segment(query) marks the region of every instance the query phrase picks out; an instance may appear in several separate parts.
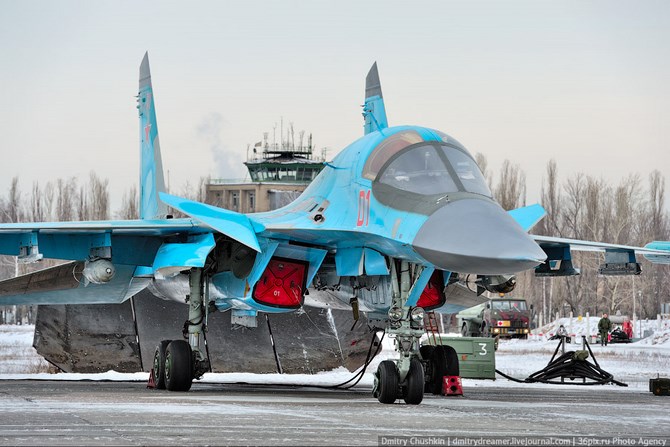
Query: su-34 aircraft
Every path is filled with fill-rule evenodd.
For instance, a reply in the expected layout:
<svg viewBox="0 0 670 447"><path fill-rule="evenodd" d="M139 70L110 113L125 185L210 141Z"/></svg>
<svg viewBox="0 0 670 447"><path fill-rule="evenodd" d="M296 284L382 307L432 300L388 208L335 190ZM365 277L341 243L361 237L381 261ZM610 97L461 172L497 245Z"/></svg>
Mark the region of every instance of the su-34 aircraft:
<svg viewBox="0 0 670 447"><path fill-rule="evenodd" d="M424 312L432 310L452 313L464 307L448 301L445 292L467 274L475 275L479 289L508 293L515 285L514 273L535 268L538 275L561 276L577 274L571 263L571 249L605 251L602 274L638 274L637 253L656 263L670 263L670 242L653 242L643 248L531 235L527 232L546 214L539 204L506 212L494 199L473 157L458 141L441 131L415 126L388 126L376 63L367 76L363 110L365 135L341 151L295 202L275 211L245 215L165 193L149 62L146 54L140 68L138 104L141 142L140 220L0 224L0 254L17 256L22 263L52 258L70 262L0 283L0 304L73 304L120 303L147 287L158 297L188 303L187 340L162 341L153 356L157 387L184 392L210 368L200 336L209 311L230 311L233 324L254 327L258 313L292 312L304 305L365 311L371 324L395 338L398 361L382 361L375 375L374 395L383 403L392 403L401 397L408 405L421 403L425 389L440 389L444 373L458 367L455 350L446 346L420 351L419 341L424 331ZM170 218L167 206L183 212L189 218Z"/></svg>

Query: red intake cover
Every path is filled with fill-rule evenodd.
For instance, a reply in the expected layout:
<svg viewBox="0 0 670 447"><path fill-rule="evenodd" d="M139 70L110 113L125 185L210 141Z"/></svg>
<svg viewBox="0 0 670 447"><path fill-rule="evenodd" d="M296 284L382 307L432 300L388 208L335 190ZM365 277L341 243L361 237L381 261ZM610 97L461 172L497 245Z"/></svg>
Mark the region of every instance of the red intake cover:
<svg viewBox="0 0 670 447"><path fill-rule="evenodd" d="M427 311L434 309L441 306L445 303L446 299L444 292L444 285L441 271L435 270L432 275L426 287L422 293L416 305Z"/></svg>
<svg viewBox="0 0 670 447"><path fill-rule="evenodd" d="M304 297L307 267L307 263L300 261L290 259L276 258L272 258L261 277L255 286L252 296L256 302L269 306L285 308L298 308L303 304Z"/></svg>

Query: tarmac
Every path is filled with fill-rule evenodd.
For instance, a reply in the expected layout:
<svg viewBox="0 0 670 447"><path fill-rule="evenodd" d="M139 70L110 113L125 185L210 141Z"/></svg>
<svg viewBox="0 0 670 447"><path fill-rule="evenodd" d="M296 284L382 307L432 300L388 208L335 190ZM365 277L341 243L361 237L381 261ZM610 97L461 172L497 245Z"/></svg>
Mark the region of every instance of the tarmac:
<svg viewBox="0 0 670 447"><path fill-rule="evenodd" d="M20 381L0 380L0 445L258 445L525 445L670 445L670 397L656 396L644 390L602 386L501 386L487 381L464 387L464 396L450 397L427 395L421 405L413 406L404 404L382 405L373 398L369 389L328 390L306 387L288 387L233 384L196 383L189 393L180 393L147 389L145 383L135 382L45 381Z"/></svg>

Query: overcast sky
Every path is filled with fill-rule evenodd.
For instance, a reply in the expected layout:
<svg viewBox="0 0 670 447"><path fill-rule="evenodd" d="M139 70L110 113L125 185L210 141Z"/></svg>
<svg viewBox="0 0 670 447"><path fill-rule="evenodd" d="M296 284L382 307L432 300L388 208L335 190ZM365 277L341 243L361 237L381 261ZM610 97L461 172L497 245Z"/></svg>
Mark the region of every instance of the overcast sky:
<svg viewBox="0 0 670 447"><path fill-rule="evenodd" d="M484 153L495 171L506 158L521 165L528 177L528 202L537 201L546 163L556 158L560 179L582 172L614 182L632 172L644 177L658 168L667 180L670 168L670 1L405 1L202 1L0 1L0 193L5 196L11 178L18 175L26 195L33 182L73 176L86 180L91 169L110 180L113 208L118 208L123 192L138 179L139 130L135 102L139 65L145 51L149 51L164 165L169 172L172 193L203 175L221 178L242 177L247 144L257 142L281 120L313 134L317 148L328 147L328 159L363 133L361 110L366 72L377 60L390 125L415 124L441 129L463 143L473 153Z"/></svg>

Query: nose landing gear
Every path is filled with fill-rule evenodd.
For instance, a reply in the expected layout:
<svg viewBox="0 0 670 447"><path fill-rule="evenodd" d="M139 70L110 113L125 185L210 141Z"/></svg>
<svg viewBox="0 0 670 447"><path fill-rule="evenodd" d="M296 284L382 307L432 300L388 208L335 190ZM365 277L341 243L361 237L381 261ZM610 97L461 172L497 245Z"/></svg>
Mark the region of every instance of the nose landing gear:
<svg viewBox="0 0 670 447"><path fill-rule="evenodd" d="M381 403L392 404L400 397L408 404L417 405L423 400L425 385L425 364L422 360L419 348L419 341L424 332L424 312L422 308L415 305L435 269L416 266L411 266L405 261L400 262L400 274L397 273L396 261L392 261L390 271L393 290L392 305L389 311L386 333L395 338L395 346L400 358L396 361L388 360L381 362L375 374L373 394Z"/></svg>

